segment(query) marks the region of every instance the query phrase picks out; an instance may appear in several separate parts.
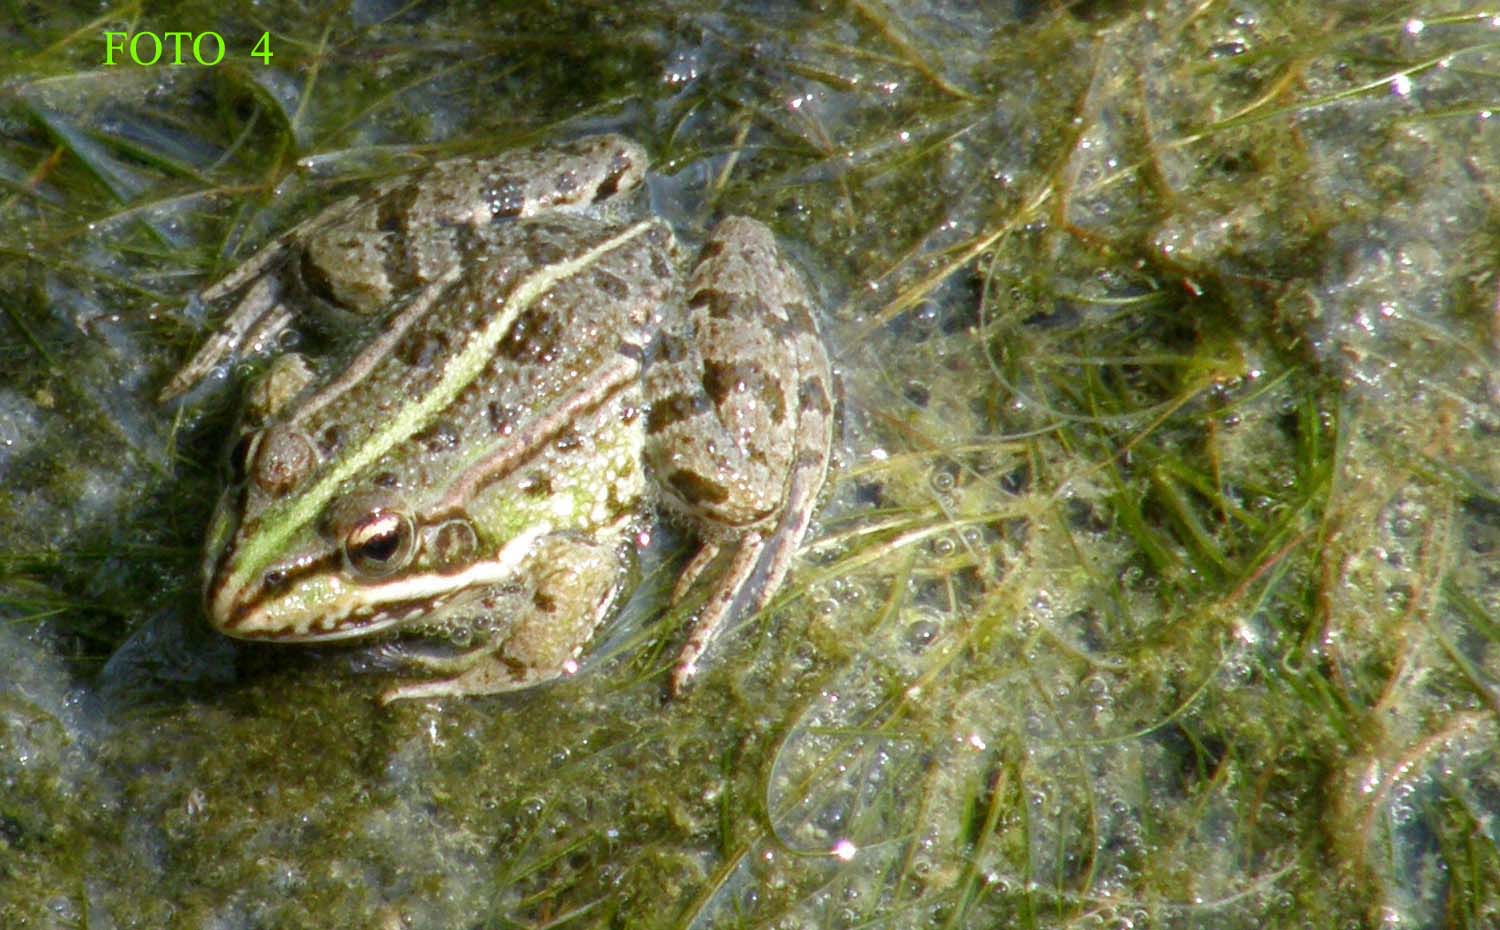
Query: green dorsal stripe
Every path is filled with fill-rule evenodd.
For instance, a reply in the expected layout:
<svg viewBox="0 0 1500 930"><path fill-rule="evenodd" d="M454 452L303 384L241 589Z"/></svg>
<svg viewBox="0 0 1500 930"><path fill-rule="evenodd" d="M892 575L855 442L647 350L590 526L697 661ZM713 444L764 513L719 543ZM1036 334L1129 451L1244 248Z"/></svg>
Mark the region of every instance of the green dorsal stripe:
<svg viewBox="0 0 1500 930"><path fill-rule="evenodd" d="M267 510L260 527L240 549L230 585L242 589L252 578L265 570L294 534L318 516L343 482L378 460L381 456L422 429L484 371L497 347L519 315L558 282L585 270L605 254L635 239L656 225L656 220L646 220L632 226L575 257L539 268L521 280L500 308L467 340L461 351L449 357L435 386L415 402L404 405L392 419L354 448L309 488Z"/></svg>

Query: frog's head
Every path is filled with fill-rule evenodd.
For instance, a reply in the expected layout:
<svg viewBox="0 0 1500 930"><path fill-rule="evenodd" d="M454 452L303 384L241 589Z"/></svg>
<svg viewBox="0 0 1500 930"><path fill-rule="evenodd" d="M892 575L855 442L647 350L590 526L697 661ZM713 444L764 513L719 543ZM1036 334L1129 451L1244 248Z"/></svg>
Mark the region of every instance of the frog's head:
<svg viewBox="0 0 1500 930"><path fill-rule="evenodd" d="M479 534L463 514L424 523L400 492L320 467L310 438L290 427L278 425L248 435L235 455L242 463L220 500L211 526L204 564L206 615L217 630L238 638L285 642L330 641L368 636L437 610L464 594L511 578L539 529L507 540L484 555Z"/></svg>

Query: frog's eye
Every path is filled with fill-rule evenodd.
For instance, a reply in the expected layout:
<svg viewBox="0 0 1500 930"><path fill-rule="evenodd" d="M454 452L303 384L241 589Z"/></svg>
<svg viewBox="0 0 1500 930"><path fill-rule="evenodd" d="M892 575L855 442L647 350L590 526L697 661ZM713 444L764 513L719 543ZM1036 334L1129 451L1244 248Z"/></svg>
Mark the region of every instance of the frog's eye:
<svg viewBox="0 0 1500 930"><path fill-rule="evenodd" d="M343 549L347 564L358 574L368 577L380 577L388 575L404 567L413 553L414 530L411 520L403 514L382 509L372 511L354 525L344 537Z"/></svg>
<svg viewBox="0 0 1500 930"><path fill-rule="evenodd" d="M318 457L309 438L299 431L283 425L276 425L261 431L251 449L247 450L250 476L261 490L274 497L281 497L298 487L317 467Z"/></svg>

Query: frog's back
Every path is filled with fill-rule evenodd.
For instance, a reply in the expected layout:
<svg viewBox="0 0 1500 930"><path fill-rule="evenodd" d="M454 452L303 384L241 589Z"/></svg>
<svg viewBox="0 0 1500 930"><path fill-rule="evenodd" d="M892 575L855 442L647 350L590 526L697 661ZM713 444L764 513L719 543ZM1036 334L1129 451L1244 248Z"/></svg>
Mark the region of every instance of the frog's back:
<svg viewBox="0 0 1500 930"><path fill-rule="evenodd" d="M393 307L378 336L365 342L354 357L330 366L330 375L293 408L293 423L316 444L325 471L367 459L357 470L343 474L347 486L407 487L422 496L409 502L418 510L437 508L464 481L474 490L472 470L485 458L512 453L514 462L504 475L485 476L501 490L525 481L530 459L555 452L544 438L562 427L549 421L560 405L576 407L575 395L590 384L599 384L588 409L608 407L615 394L635 389L647 321L672 296L675 243L665 225L653 222L638 226L601 222L588 215L556 215L542 219L510 221L477 231L469 249L476 258L449 282L439 282ZM357 456L360 447L384 448L378 457ZM576 419L566 427L581 433L585 425ZM590 262L576 262L591 250L599 252ZM640 229L612 249L605 246ZM547 466L567 470L565 461Z"/></svg>

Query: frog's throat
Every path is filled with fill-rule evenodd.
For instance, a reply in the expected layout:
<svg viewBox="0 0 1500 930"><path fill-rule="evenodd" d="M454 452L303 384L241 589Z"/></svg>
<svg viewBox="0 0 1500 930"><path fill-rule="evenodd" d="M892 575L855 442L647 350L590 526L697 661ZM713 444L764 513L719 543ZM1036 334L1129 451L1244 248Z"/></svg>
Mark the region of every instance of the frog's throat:
<svg viewBox="0 0 1500 930"><path fill-rule="evenodd" d="M447 361L435 385L414 403L405 405L399 412L341 459L307 489L272 506L260 520L260 531L247 538L235 557L230 578L222 590L227 594L243 591L282 553L289 539L318 517L344 481L362 471L390 450L424 428L483 372L516 319L557 283L590 267L606 254L647 233L661 222L653 218L635 224L575 257L540 268L523 278L496 313Z"/></svg>

